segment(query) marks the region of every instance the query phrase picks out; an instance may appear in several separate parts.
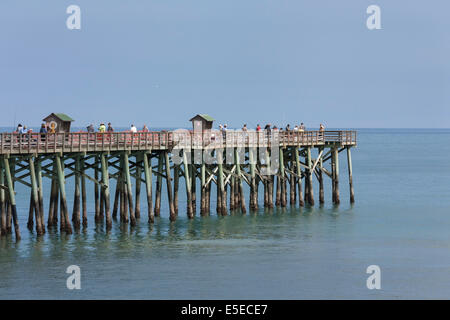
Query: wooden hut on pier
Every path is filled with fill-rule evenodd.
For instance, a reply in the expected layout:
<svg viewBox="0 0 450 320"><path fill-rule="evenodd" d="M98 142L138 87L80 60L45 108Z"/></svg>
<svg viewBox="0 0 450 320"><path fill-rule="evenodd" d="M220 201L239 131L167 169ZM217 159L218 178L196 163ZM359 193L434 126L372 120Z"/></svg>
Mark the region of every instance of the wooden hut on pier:
<svg viewBox="0 0 450 320"><path fill-rule="evenodd" d="M49 128L54 128L56 133L70 132L70 130L71 122L75 120L63 113L52 113L42 120L49 124Z"/></svg>

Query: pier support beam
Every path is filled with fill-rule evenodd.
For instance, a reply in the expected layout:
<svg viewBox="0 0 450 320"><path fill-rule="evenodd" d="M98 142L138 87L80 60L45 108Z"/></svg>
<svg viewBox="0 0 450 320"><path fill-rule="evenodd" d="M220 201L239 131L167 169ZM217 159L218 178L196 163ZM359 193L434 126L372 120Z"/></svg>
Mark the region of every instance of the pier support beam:
<svg viewBox="0 0 450 320"><path fill-rule="evenodd" d="M171 176L169 154L166 150L164 153L165 159L166 183L167 187L167 191L169 206L170 217L169 218L172 222L176 220L176 216L174 207L172 191Z"/></svg>
<svg viewBox="0 0 450 320"><path fill-rule="evenodd" d="M236 174L237 172L238 179L237 177L238 198L238 203L236 205L236 208L239 204L240 206L242 215L246 213L246 209L244 193L241 169L241 164L238 150L235 147L234 153L235 151Z"/></svg>
<svg viewBox="0 0 450 320"><path fill-rule="evenodd" d="M302 190L302 173L300 164L300 160L298 147L295 147L294 152L295 156L296 168L296 172L298 176L298 183L297 181L298 187L298 192L299 206L303 207L304 206L304 202Z"/></svg>
<svg viewBox="0 0 450 320"><path fill-rule="evenodd" d="M339 184L339 158L338 149L339 148L335 147L332 150L332 176L333 196L333 202L334 204L338 204L340 203Z"/></svg>
<svg viewBox="0 0 450 320"><path fill-rule="evenodd" d="M354 203L355 202L354 195L353 181L352 174L352 167L351 150L350 152L351 147L346 147L347 153L348 170L349 178L349 187L350 203Z"/></svg>
<svg viewBox="0 0 450 320"><path fill-rule="evenodd" d="M81 222L80 221L80 186L81 182L80 179L81 163L80 156L76 156L75 159L75 176L74 174L75 180L74 199L73 206L72 219L73 225L75 230L79 230Z"/></svg>
<svg viewBox="0 0 450 320"><path fill-rule="evenodd" d="M61 226L64 231L69 234L72 234L72 227L69 220L67 205L65 187L65 180L63 164L62 164L60 155L58 153L55 157L56 166L57 170L58 182L60 194L61 204L61 208L60 208L62 220L64 219L64 221L61 221Z"/></svg>
<svg viewBox="0 0 450 320"><path fill-rule="evenodd" d="M147 197L148 217L148 222L153 224L154 220L153 208L152 199L152 182L151 161L151 157L149 161L150 154L144 154L144 159L143 157L144 163L144 170L146 186Z"/></svg>
<svg viewBox="0 0 450 320"><path fill-rule="evenodd" d="M323 165L323 157L320 157L319 162L318 178L319 184L319 202L320 204L324 204L324 192L323 175L323 171L322 173ZM322 147L320 148L319 149L319 153L323 151L323 147Z"/></svg>
<svg viewBox="0 0 450 320"><path fill-rule="evenodd" d="M257 150L253 148L249 148L248 154L249 154L250 176L251 176L250 187L250 198L249 202L250 210L254 211L258 210L258 198L256 180L256 161L255 157L258 157L255 151Z"/></svg>
<svg viewBox="0 0 450 320"><path fill-rule="evenodd" d="M158 171L156 185L156 189L155 206L154 213L157 218L158 216L159 218L160 214L161 196L162 182L163 160L163 153L160 152L158 156Z"/></svg>
<svg viewBox="0 0 450 320"><path fill-rule="evenodd" d="M188 159L186 150L183 150L183 163L185 183L187 199L187 215L189 219L192 219L193 217L192 199L191 188L192 185L190 180Z"/></svg>
<svg viewBox="0 0 450 320"><path fill-rule="evenodd" d="M131 226L135 226L136 225L136 221L133 204L132 193L132 187L130 173L128 153L126 151L123 155L124 163L124 172L126 180L126 188L128 203L130 218L130 222Z"/></svg>
<svg viewBox="0 0 450 320"><path fill-rule="evenodd" d="M138 154L137 156L136 154L136 174L135 183L136 181L135 190L135 215L136 219L140 219L140 195L142 179L142 173L141 169L142 159L142 154Z"/></svg>
<svg viewBox="0 0 450 320"><path fill-rule="evenodd" d="M19 241L21 238L19 226L18 221L16 205L15 197L15 193L13 184L13 180L11 174L10 164L8 158L4 158L3 163L5 174L8 190L9 203L10 205L11 211L11 215L13 220L15 233L16 241Z"/></svg>
<svg viewBox="0 0 450 320"><path fill-rule="evenodd" d="M36 177L36 173L34 163L34 161L32 157L30 157L28 162L29 164L30 178L32 186L33 203L34 207L35 216L36 228L36 232L38 236L44 234L42 227L43 224L41 220L41 216L39 210L39 199L38 186Z"/></svg>
<svg viewBox="0 0 450 320"><path fill-rule="evenodd" d="M103 152L100 156L101 160L102 178L102 180L104 187L101 188L102 190L104 200L105 204L106 226L106 229L109 230L112 228L112 222L110 208L110 197L109 178L108 161L106 156Z"/></svg>
<svg viewBox="0 0 450 320"><path fill-rule="evenodd" d="M85 167L85 163L84 159L80 162L81 170L81 192L82 212L82 220L83 228L85 228L88 226L87 209L87 203L86 186Z"/></svg>
<svg viewBox="0 0 450 320"><path fill-rule="evenodd" d="M6 211L7 211L6 207L6 203L5 190L2 188L0 188L0 236L5 236L6 234ZM5 183L3 167L3 163L0 162L0 185L4 185Z"/></svg>
<svg viewBox="0 0 450 320"><path fill-rule="evenodd" d="M308 169L306 169L306 175L305 179L309 180L308 181L308 197L307 201L309 205L313 206L315 204L314 203L313 182L312 177L313 172L312 171L311 148L312 147L307 147L306 152L306 164L308 167Z"/></svg>

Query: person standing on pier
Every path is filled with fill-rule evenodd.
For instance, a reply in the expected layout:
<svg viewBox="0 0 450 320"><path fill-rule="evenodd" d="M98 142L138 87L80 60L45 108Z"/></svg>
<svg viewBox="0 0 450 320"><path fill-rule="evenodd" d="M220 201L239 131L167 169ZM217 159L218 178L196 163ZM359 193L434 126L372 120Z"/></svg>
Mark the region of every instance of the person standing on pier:
<svg viewBox="0 0 450 320"><path fill-rule="evenodd" d="M321 122L319 129L319 140L323 140L324 136L325 127Z"/></svg>
<svg viewBox="0 0 450 320"><path fill-rule="evenodd" d="M299 127L299 131L302 132L306 131L305 130L305 127L303 123L304 122L302 122Z"/></svg>
<svg viewBox="0 0 450 320"><path fill-rule="evenodd" d="M88 133L94 133L95 131L93 124L90 124L87 128Z"/></svg>
<svg viewBox="0 0 450 320"><path fill-rule="evenodd" d="M256 131L260 131L261 129L260 125L258 124L257 123Z"/></svg>
<svg viewBox="0 0 450 320"><path fill-rule="evenodd" d="M149 132L149 131L148 127L144 124L142 131L143 132Z"/></svg>
<svg viewBox="0 0 450 320"><path fill-rule="evenodd" d="M114 130L111 124L112 123L108 123L107 132L114 132Z"/></svg>
<svg viewBox="0 0 450 320"><path fill-rule="evenodd" d="M98 129L98 130L100 133L104 133L106 130L106 126L103 124L105 123L101 123Z"/></svg>
<svg viewBox="0 0 450 320"><path fill-rule="evenodd" d="M130 130L132 133L136 133L137 132L137 128L133 125L135 124L132 124Z"/></svg>

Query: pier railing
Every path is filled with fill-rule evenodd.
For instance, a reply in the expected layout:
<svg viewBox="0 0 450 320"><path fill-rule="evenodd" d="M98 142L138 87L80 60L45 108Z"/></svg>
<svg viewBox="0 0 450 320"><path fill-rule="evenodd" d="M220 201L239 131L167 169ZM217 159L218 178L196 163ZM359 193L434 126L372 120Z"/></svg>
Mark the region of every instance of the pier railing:
<svg viewBox="0 0 450 320"><path fill-rule="evenodd" d="M275 144L282 146L309 146L324 145L330 143L344 145L356 145L356 131L306 131L302 132L294 131L269 132L265 131L230 131L222 132L215 130L199 133L186 130L179 131L127 132L97 133L80 132L66 133L29 133L25 134L13 133L0 133L0 154L19 154L42 153L69 152L112 151L135 150L170 150L177 146L181 148L201 148L210 147L214 148L227 147L254 147L269 146Z"/></svg>

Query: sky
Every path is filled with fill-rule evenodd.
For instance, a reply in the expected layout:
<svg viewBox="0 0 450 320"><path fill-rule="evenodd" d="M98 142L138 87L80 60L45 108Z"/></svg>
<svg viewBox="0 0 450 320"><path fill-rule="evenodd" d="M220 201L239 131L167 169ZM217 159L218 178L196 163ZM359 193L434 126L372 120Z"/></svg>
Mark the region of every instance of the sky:
<svg viewBox="0 0 450 320"><path fill-rule="evenodd" d="M20 122L29 126L37 126L50 112L63 112L75 119L73 126L83 127L89 123L112 122L114 126L128 126L132 123L139 127L145 123L150 127L187 127L192 116L199 113L210 114L218 123L227 123L229 127L241 127L244 122L250 127L267 123L278 125L305 123L310 129L322 123L331 128L450 128L450 2L446 0L307 0L170 0L69 0L26 1L22 0L1 0L0 5L0 126L12 126ZM73 3L81 8L81 30L69 30L66 26L66 8ZM366 25L368 6L373 4L381 8L381 30L369 30Z"/></svg>

